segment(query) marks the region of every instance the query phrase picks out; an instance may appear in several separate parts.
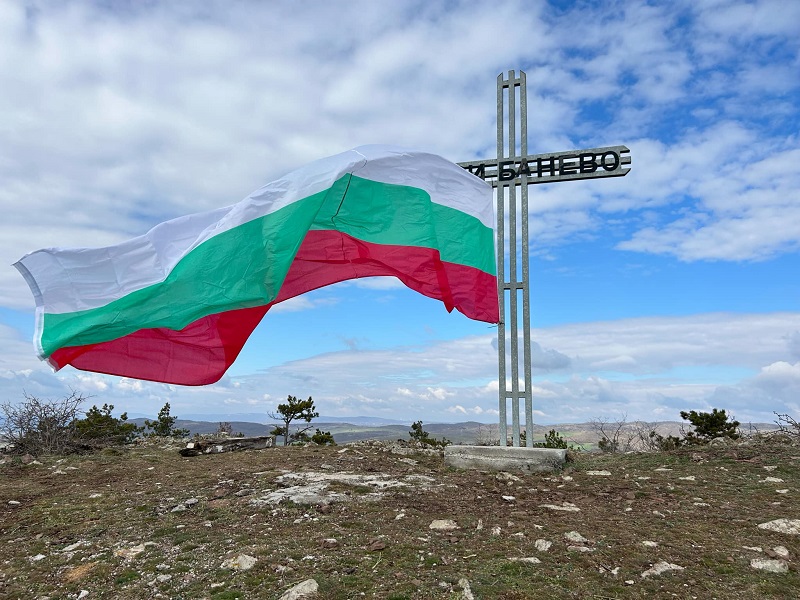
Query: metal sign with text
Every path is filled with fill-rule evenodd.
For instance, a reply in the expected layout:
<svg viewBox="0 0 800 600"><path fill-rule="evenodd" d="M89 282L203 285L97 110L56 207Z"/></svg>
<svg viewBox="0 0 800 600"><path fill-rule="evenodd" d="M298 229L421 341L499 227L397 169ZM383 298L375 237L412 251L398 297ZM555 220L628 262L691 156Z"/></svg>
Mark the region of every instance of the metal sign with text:
<svg viewBox="0 0 800 600"><path fill-rule="evenodd" d="M624 146L607 147L524 156L513 159L495 159L463 162L457 163L471 173L497 186L498 182L509 182L513 180L515 185L546 183L560 181L604 178L625 176L631 169L626 166L631 163L630 150Z"/></svg>

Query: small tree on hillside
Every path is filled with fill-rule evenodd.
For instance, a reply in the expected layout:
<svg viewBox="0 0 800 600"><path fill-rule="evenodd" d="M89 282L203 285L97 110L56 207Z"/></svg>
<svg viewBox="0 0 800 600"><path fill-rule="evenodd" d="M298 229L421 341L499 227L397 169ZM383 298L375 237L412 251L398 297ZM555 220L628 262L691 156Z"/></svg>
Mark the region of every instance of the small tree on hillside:
<svg viewBox="0 0 800 600"><path fill-rule="evenodd" d="M150 431L146 434L151 437L184 437L190 434L189 429L179 428L175 428L175 424L177 417L170 415L170 404L166 402L158 414L157 420L153 421L146 419L143 426Z"/></svg>
<svg viewBox="0 0 800 600"><path fill-rule="evenodd" d="M419 443L424 446L430 446L434 448L444 448L452 443L451 441L443 437L441 440L430 436L428 432L424 430L422 420L412 423L409 433L410 439Z"/></svg>
<svg viewBox="0 0 800 600"><path fill-rule="evenodd" d="M684 420L688 420L694 427L694 431L686 433L685 438L687 443L694 444L705 444L718 437L729 438L734 440L740 437L738 430L740 422L734 420L730 420L725 410L719 410L714 408L711 413L693 411L681 411L680 415Z"/></svg>
<svg viewBox="0 0 800 600"><path fill-rule="evenodd" d="M277 408L277 414L273 413L267 413L271 419L282 422L284 426L277 426L270 433L277 436L282 435L284 439L283 446L288 445L290 438L292 441L308 439L306 432L311 428L310 422L314 418L319 417L319 413L315 409L314 403L311 396L306 400L300 400L296 397L289 395L286 403L279 404ZM305 421L308 425L299 428L294 433L290 433L290 424L295 421Z"/></svg>

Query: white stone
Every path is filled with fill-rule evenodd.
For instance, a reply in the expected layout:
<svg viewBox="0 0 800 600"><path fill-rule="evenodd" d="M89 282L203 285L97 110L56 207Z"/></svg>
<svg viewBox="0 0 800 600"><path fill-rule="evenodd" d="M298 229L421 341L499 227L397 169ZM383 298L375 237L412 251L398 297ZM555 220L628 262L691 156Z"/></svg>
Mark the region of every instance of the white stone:
<svg viewBox="0 0 800 600"><path fill-rule="evenodd" d="M774 553L781 557L782 558L787 558L789 555L789 551L786 547L782 546L777 546L772 549Z"/></svg>
<svg viewBox="0 0 800 600"><path fill-rule="evenodd" d="M445 519L441 520L434 520L430 523L429 528L430 530L448 531L459 529L459 527L455 521L450 519Z"/></svg>
<svg viewBox="0 0 800 600"><path fill-rule="evenodd" d="M696 477L692 475L678 478L681 480L688 481L696 481Z"/></svg>
<svg viewBox="0 0 800 600"><path fill-rule="evenodd" d="M789 492L789 489L779 489L775 491L777 492L775 493L781 494L785 494Z"/></svg>
<svg viewBox="0 0 800 600"><path fill-rule="evenodd" d="M121 557L125 559L131 559L133 558L145 550L145 544L141 544L128 548L120 548L114 551L114 555Z"/></svg>
<svg viewBox="0 0 800 600"><path fill-rule="evenodd" d="M568 552L569 551L584 552L593 552L594 550L595 549L584 546L579 546L571 545L567 547Z"/></svg>
<svg viewBox="0 0 800 600"><path fill-rule="evenodd" d="M9 499L8 504L12 506L17 506L21 505L21 502L19 501L14 500L10 500Z"/></svg>
<svg viewBox="0 0 800 600"><path fill-rule="evenodd" d="M758 546L743 546L742 548L744 549L753 551L758 552L763 552L763 548Z"/></svg>
<svg viewBox="0 0 800 600"><path fill-rule="evenodd" d="M498 526L496 526L492 528L491 533L492 536L499 536L501 533L501 528Z"/></svg>
<svg viewBox="0 0 800 600"><path fill-rule="evenodd" d="M643 572L641 575L642 578L646 578L650 576L659 575L665 572L672 571L677 571L684 570L684 567L664 561L660 561L655 564L649 569Z"/></svg>
<svg viewBox="0 0 800 600"><path fill-rule="evenodd" d="M508 559L513 562L521 562L531 564L540 564L541 562L539 558L533 557L513 557Z"/></svg>
<svg viewBox="0 0 800 600"><path fill-rule="evenodd" d="M766 530L793 535L800 535L800 519L791 519L782 518L757 525L760 528Z"/></svg>
<svg viewBox="0 0 800 600"><path fill-rule="evenodd" d="M240 571L245 571L251 569L256 564L257 560L256 558L245 554L241 554L237 556L226 560L222 563L221 568L222 568Z"/></svg>
<svg viewBox="0 0 800 600"><path fill-rule="evenodd" d="M475 600L470 587L469 581L465 577L458 580L458 584L462 589L462 593L461 600Z"/></svg>
<svg viewBox="0 0 800 600"><path fill-rule="evenodd" d="M576 543L585 543L589 541L589 540L576 531L572 531L565 533L563 537L568 541Z"/></svg>
<svg viewBox="0 0 800 600"><path fill-rule="evenodd" d="M640 543L644 546L654 548L659 546L658 542L647 540L645 540Z"/></svg>
<svg viewBox="0 0 800 600"><path fill-rule="evenodd" d="M773 477L766 477L765 479L760 482L763 483L782 483L785 481L781 478Z"/></svg>
<svg viewBox="0 0 800 600"><path fill-rule="evenodd" d="M502 496L502 499L507 502L512 503L516 500L515 496Z"/></svg>
<svg viewBox="0 0 800 600"><path fill-rule="evenodd" d="M756 558L751 560L750 565L752 568L774 573L784 573L788 572L788 565L786 561L777 559Z"/></svg>
<svg viewBox="0 0 800 600"><path fill-rule="evenodd" d="M542 508L546 508L552 510L568 512L579 512L580 508L573 504L568 502L562 502L562 504L560 505L545 504L541 505Z"/></svg>
<svg viewBox="0 0 800 600"><path fill-rule="evenodd" d="M73 544L69 545L64 548L63 548L62 552L72 552L76 550L87 543L87 542L81 540Z"/></svg>
<svg viewBox="0 0 800 600"><path fill-rule="evenodd" d="M318 590L318 583L313 579L308 579L296 585L285 592L280 596L279 600L299 600L313 594L316 594Z"/></svg>
<svg viewBox="0 0 800 600"><path fill-rule="evenodd" d="M611 472L610 472L606 470L594 470L590 471L586 471L586 474L592 476L611 476Z"/></svg>
<svg viewBox="0 0 800 600"><path fill-rule="evenodd" d="M538 539L534 541L534 546L537 551L544 552L548 551L552 545L552 542L544 539Z"/></svg>
<svg viewBox="0 0 800 600"><path fill-rule="evenodd" d="M767 466L763 466L763 470L764 469L768 471L775 471L773 470L777 469L777 465L769 465Z"/></svg>

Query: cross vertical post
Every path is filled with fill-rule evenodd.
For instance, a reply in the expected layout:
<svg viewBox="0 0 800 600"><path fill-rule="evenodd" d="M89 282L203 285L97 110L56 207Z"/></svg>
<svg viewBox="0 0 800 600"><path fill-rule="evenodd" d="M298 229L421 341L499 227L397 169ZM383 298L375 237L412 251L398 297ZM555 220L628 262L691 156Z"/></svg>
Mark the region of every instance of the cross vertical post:
<svg viewBox="0 0 800 600"><path fill-rule="evenodd" d="M497 247L498 291L500 321L498 325L500 445L506 445L508 424L507 409L509 398L511 402L513 446L520 446L520 402L524 399L526 445L532 448L533 440L532 396L531 383L529 258L528 244L528 185L521 185L514 179L498 180L497 187ZM501 73L497 79L497 161L516 163L527 154L527 102L525 73L520 71L518 77L512 69L507 78ZM522 346L520 355L519 322L521 318L523 327ZM516 112L517 91L519 95L519 119ZM508 240L508 264L506 269L506 240ZM523 382L520 388L520 365L523 371ZM507 374L509 361L511 374L510 383ZM518 219L521 223L519 236L517 232ZM507 357L507 341L509 345L510 357ZM508 207L506 225L506 203Z"/></svg>

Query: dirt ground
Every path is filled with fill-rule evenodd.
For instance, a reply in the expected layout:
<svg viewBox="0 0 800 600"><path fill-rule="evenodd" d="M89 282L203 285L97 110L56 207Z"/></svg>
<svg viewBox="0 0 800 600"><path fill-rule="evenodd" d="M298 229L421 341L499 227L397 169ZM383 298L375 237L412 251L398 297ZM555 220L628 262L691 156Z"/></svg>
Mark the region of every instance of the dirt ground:
<svg viewBox="0 0 800 600"><path fill-rule="evenodd" d="M182 458L177 445L149 443L82 456L41 458L30 465L7 457L0 463L0 597L12 599L78 598L273 599L302 580L316 579L321 599L381 598L385 599L700 598L798 598L800 587L800 446L753 439L735 446L688 450L667 454L575 454L562 472L538 474L500 473L449 468L438 453L420 453L404 444L375 442L329 447L289 447Z"/></svg>

